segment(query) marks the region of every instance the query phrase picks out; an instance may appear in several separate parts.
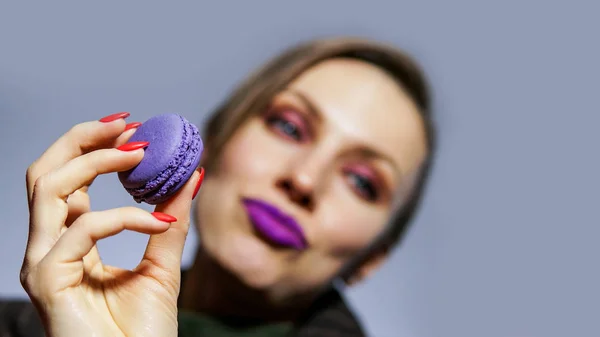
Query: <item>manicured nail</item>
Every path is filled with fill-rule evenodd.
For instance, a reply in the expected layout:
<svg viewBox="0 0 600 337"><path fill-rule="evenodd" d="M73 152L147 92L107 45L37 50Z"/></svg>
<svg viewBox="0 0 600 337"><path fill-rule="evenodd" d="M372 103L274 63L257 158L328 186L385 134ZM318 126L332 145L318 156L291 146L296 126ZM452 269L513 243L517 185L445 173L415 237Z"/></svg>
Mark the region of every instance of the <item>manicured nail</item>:
<svg viewBox="0 0 600 337"><path fill-rule="evenodd" d="M195 198L198 193L203 181L205 173L205 171L203 167L202 168L201 166L199 179L195 188L192 199L196 199Z"/></svg>
<svg viewBox="0 0 600 337"><path fill-rule="evenodd" d="M170 223L178 221L176 220L178 219L168 214L163 213L159 212L152 212L151 214L157 219L161 221Z"/></svg>
<svg viewBox="0 0 600 337"><path fill-rule="evenodd" d="M126 131L132 129L137 128L143 124L140 122L131 122L133 123L128 123L126 126L124 131Z"/></svg>
<svg viewBox="0 0 600 337"><path fill-rule="evenodd" d="M119 150L124 151L132 151L143 148L147 147L149 144L149 142L143 141L139 141L137 142L133 142L124 144L116 148Z"/></svg>
<svg viewBox="0 0 600 337"><path fill-rule="evenodd" d="M128 112L120 112L107 116L106 116L100 119L99 121L105 123L111 122L120 119L124 119L130 116L130 113Z"/></svg>

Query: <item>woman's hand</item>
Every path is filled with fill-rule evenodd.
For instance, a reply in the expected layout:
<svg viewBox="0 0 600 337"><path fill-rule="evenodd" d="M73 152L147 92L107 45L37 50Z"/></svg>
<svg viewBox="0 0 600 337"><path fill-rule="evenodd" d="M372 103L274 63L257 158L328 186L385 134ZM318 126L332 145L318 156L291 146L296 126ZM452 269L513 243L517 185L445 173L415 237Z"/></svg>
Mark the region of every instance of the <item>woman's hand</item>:
<svg viewBox="0 0 600 337"><path fill-rule="evenodd" d="M184 188L166 203L156 207L156 213L150 213L138 208L128 207L91 212L87 190L92 181L100 174L122 171L132 168L140 162L144 155L144 149L120 148L135 131L126 129L125 118L127 113L77 125L61 137L28 168L26 177L30 217L28 242L20 276L22 284L40 313L49 336L65 337L96 336L177 336L177 299L180 287L180 266L184 243L188 232L192 197L200 176L196 171ZM103 265L96 246L97 240L117 234L126 229L151 234L143 259L133 271Z"/></svg>

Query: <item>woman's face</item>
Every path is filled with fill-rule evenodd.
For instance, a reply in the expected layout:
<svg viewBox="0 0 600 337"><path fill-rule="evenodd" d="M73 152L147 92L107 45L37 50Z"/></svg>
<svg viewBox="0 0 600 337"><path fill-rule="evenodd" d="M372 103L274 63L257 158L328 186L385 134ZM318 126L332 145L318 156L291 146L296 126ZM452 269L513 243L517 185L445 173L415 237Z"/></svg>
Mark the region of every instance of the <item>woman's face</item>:
<svg viewBox="0 0 600 337"><path fill-rule="evenodd" d="M347 59L331 59L308 69L272 100L270 108L249 119L234 135L224 148L218 168L207 175L198 198L197 216L199 233L204 250L248 285L268 292L278 299L316 289L331 280L345 263L367 246L384 228L392 210L394 199L407 193L426 155L425 136L421 118L415 105L391 77L377 67L360 61Z"/></svg>

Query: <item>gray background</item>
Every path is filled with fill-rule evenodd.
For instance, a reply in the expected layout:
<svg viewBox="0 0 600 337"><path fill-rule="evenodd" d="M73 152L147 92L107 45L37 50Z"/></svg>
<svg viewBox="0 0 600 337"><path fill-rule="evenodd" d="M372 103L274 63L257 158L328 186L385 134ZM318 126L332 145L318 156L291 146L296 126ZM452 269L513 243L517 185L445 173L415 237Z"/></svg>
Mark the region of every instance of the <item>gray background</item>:
<svg viewBox="0 0 600 337"><path fill-rule="evenodd" d="M308 38L340 34L367 36L399 44L420 59L432 79L441 134L441 150L426 203L403 245L378 275L348 294L373 336L491 336L508 337L599 336L598 252L598 199L600 162L597 151L599 114L597 97L600 59L598 3L539 1L416 1L412 2L286 1L221 1L215 4L154 2L0 1L0 133L1 183L0 296L24 296L17 279L27 233L27 213L24 184L25 169L53 140L75 123L98 118L116 111L132 111L131 122L169 111L180 112L201 124L205 113L215 106L246 73L286 46ZM101 243L101 251L107 263L131 268L142 255L145 236L126 233ZM112 175L100 178L92 189L93 208L101 209L134 204ZM192 236L186 250L186 264L196 240Z"/></svg>

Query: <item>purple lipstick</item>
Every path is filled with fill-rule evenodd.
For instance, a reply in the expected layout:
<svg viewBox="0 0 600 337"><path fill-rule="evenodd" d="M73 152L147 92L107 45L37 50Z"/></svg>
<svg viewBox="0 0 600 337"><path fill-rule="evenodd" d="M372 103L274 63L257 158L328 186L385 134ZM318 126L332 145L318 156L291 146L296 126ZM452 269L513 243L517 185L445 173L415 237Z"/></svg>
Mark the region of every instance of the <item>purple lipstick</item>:
<svg viewBox="0 0 600 337"><path fill-rule="evenodd" d="M299 250L307 249L307 241L304 233L301 227L293 217L284 213L275 206L263 201L256 199L246 198L242 201L248 215L250 221L256 230L263 236L274 243L281 246L289 247Z"/></svg>

